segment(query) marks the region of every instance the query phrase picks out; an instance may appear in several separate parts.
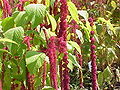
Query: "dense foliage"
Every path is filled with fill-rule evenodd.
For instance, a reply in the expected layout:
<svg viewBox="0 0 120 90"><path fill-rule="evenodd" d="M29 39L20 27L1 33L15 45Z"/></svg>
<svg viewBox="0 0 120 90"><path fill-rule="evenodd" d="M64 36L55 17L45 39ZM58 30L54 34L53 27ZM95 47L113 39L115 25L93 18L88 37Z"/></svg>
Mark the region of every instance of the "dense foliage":
<svg viewBox="0 0 120 90"><path fill-rule="evenodd" d="M92 90L111 90L120 89L120 0L0 0L0 73L0 90L85 90L83 89Z"/></svg>

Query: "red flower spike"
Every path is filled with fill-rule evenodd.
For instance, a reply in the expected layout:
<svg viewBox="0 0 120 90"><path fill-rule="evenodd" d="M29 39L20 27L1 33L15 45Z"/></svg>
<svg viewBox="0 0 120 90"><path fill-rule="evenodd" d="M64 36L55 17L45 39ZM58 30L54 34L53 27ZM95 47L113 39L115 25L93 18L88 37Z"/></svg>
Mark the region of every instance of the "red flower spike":
<svg viewBox="0 0 120 90"><path fill-rule="evenodd" d="M50 65L50 77L52 81L53 87L56 89L54 90L58 90L57 77L57 61L56 50L55 39L57 39L53 36L51 37L50 38L48 43L47 56L49 57Z"/></svg>
<svg viewBox="0 0 120 90"><path fill-rule="evenodd" d="M25 36L23 42L24 43L27 45L29 51L31 49L29 48L33 45L30 44L30 40L32 40L32 38L28 36Z"/></svg>
<svg viewBox="0 0 120 90"><path fill-rule="evenodd" d="M92 65L92 90L97 90L98 89L97 80L97 71L96 58L97 56L95 54L95 50L96 46L94 45L95 41L94 37L93 36L95 33L94 31L89 32L91 33L92 37L90 38L91 42L91 56L90 54L91 58L92 63L91 61Z"/></svg>

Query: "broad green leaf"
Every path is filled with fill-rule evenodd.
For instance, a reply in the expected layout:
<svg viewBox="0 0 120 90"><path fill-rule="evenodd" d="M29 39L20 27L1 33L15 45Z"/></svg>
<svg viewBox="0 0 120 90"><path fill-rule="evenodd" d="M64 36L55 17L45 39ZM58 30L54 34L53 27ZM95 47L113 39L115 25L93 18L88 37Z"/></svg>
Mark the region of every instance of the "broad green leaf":
<svg viewBox="0 0 120 90"><path fill-rule="evenodd" d="M69 45L70 43L81 55L81 51L80 47L76 42L72 41L68 41Z"/></svg>
<svg viewBox="0 0 120 90"><path fill-rule="evenodd" d="M75 56L70 53L68 55L69 61L70 59L73 64L81 69L81 67L78 63Z"/></svg>
<svg viewBox="0 0 120 90"><path fill-rule="evenodd" d="M77 9L75 5L73 4L75 3L70 2L66 3L68 4L68 9L73 19L78 23L79 22L79 18Z"/></svg>
<svg viewBox="0 0 120 90"><path fill-rule="evenodd" d="M103 78L109 83L111 81L112 77L112 73L109 67L108 66L104 69L103 74Z"/></svg>
<svg viewBox="0 0 120 90"><path fill-rule="evenodd" d="M102 86L103 84L103 72L99 72L98 77L98 82L99 86Z"/></svg>
<svg viewBox="0 0 120 90"><path fill-rule="evenodd" d="M26 22L26 18L25 18L27 15L25 11L21 11L23 12L19 12L19 13L14 20L16 24L16 26L23 26Z"/></svg>
<svg viewBox="0 0 120 90"><path fill-rule="evenodd" d="M52 31L55 31L57 26L56 20L55 20L53 16L51 16L48 12L47 15L52 26Z"/></svg>
<svg viewBox="0 0 120 90"><path fill-rule="evenodd" d="M89 16L90 15L86 12L88 11L83 10L79 10L78 13L80 15L87 21Z"/></svg>
<svg viewBox="0 0 120 90"><path fill-rule="evenodd" d="M33 28L37 27L43 20L45 16L46 12L46 7L42 4L29 4L29 5L25 7L25 9L29 17L32 17L32 22L31 20L32 28Z"/></svg>
<svg viewBox="0 0 120 90"><path fill-rule="evenodd" d="M11 80L12 82L11 78L11 74L10 69L7 68L5 71L4 76L5 74L4 79L5 82L3 84L3 90L10 90L11 88Z"/></svg>
<svg viewBox="0 0 120 90"><path fill-rule="evenodd" d="M40 53L35 51L28 51L26 54L26 64L28 69L30 73L35 74L39 68L43 65L44 60L46 56L44 53Z"/></svg>
<svg viewBox="0 0 120 90"><path fill-rule="evenodd" d="M4 37L8 39L12 40L19 44L21 44L23 39L24 33L24 31L22 27L18 27L10 29L4 33ZM12 54L15 54L17 51L18 47L19 46L11 43L9 43L7 44L9 49Z"/></svg>
<svg viewBox="0 0 120 90"><path fill-rule="evenodd" d="M18 45L16 42L10 39L5 38L1 38L0 41L0 42L4 42L13 43L17 45Z"/></svg>
<svg viewBox="0 0 120 90"><path fill-rule="evenodd" d="M100 21L106 24L108 29L110 30L115 34L116 34L115 29L111 23L110 20L105 20L105 19L100 17L99 19L98 17L98 21Z"/></svg>
<svg viewBox="0 0 120 90"><path fill-rule="evenodd" d="M19 64L19 65L21 69L20 72L21 70L20 74L21 72L21 77L23 80L26 79L26 64L25 59L23 59L17 63Z"/></svg>
<svg viewBox="0 0 120 90"><path fill-rule="evenodd" d="M14 18L10 17L8 17L3 20L1 26L2 24L2 28L4 32L8 30L9 29L14 27Z"/></svg>

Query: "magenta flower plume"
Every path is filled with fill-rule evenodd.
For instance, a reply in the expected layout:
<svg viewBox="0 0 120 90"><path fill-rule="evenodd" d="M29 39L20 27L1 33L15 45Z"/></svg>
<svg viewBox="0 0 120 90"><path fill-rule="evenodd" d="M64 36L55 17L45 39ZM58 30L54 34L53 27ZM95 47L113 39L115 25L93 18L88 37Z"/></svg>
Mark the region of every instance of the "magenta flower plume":
<svg viewBox="0 0 120 90"><path fill-rule="evenodd" d="M89 32L91 33L91 39L90 37L91 43L91 53L92 67L92 90L97 90L98 89L97 80L97 71L96 58L95 51L96 47L95 44L94 46L95 40L93 36L95 32L93 31Z"/></svg>
<svg viewBox="0 0 120 90"><path fill-rule="evenodd" d="M34 90L34 75L31 75L27 70L27 84L28 90Z"/></svg>
<svg viewBox="0 0 120 90"><path fill-rule="evenodd" d="M66 43L67 44L66 40L67 38L67 30L68 24L67 26L67 22L66 18L67 20L68 11L67 0L60 0L61 4L60 9L60 28L58 36L58 38L60 38L59 44L60 42L59 51L59 52L64 54L63 58L60 63L60 65L63 65L59 67L63 68L59 70L62 70L60 74L61 78L60 76L61 82L61 90L70 90L69 84L70 80L69 74L69 70L67 66L69 62L68 61L68 56ZM62 72L62 76L61 74Z"/></svg>
<svg viewBox="0 0 120 90"><path fill-rule="evenodd" d="M58 0L55 0L54 5L53 14L56 16L58 13Z"/></svg>
<svg viewBox="0 0 120 90"><path fill-rule="evenodd" d="M55 90L58 90L57 79L57 65L56 67L57 63L56 59L57 60L56 50L55 39L57 39L53 36L51 37L50 38L48 43L47 56L49 57L50 63L50 77L52 81L53 87L54 85Z"/></svg>
<svg viewBox="0 0 120 90"><path fill-rule="evenodd" d="M28 36L25 36L23 42L24 43L27 45L28 49L29 50L30 50L31 44L30 45L30 40L32 40L32 38Z"/></svg>
<svg viewBox="0 0 120 90"><path fill-rule="evenodd" d="M8 0L3 0L3 18L5 18L9 16L11 16L12 13L11 8L11 7Z"/></svg>
<svg viewBox="0 0 120 90"><path fill-rule="evenodd" d="M68 14L68 10L67 1L65 0L60 0L61 4L60 11L60 22L61 20L60 24L60 28L58 37L63 37L64 39L65 40L66 40L67 34L67 23L66 19Z"/></svg>
<svg viewBox="0 0 120 90"><path fill-rule="evenodd" d="M63 86L63 90L70 90L69 84L70 82L69 72L69 68L67 66L69 62L68 61L68 53L67 52L65 53L64 54L63 60L64 64L62 65L64 69L63 72L63 77L62 86L63 84L62 88Z"/></svg>
<svg viewBox="0 0 120 90"><path fill-rule="evenodd" d="M61 53L65 53L67 49L68 48L64 48L67 47L66 42L67 41L64 41L63 37L59 37L61 38L57 38L56 42L57 50Z"/></svg>

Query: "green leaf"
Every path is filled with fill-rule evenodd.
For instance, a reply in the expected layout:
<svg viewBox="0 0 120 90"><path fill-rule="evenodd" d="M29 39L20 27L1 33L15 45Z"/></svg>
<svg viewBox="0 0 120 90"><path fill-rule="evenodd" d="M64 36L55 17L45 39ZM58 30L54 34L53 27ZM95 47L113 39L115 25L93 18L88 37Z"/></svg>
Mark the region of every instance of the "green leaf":
<svg viewBox="0 0 120 90"><path fill-rule="evenodd" d="M99 86L102 86L103 84L103 72L99 72L98 77L98 82Z"/></svg>
<svg viewBox="0 0 120 90"><path fill-rule="evenodd" d="M104 69L103 74L103 76L105 80L109 83L111 81L112 77L112 73L109 67L108 66Z"/></svg>
<svg viewBox="0 0 120 90"><path fill-rule="evenodd" d="M81 51L80 47L76 42L72 41L68 41L69 45L70 43L81 55Z"/></svg>
<svg viewBox="0 0 120 90"><path fill-rule="evenodd" d="M72 61L69 59L67 60L69 61L68 65L67 65L70 70L71 70L72 72L74 67Z"/></svg>
<svg viewBox="0 0 120 90"><path fill-rule="evenodd" d="M55 20L53 16L51 16L48 12L47 15L52 26L52 31L55 31L57 26L56 20Z"/></svg>
<svg viewBox="0 0 120 90"><path fill-rule="evenodd" d="M78 63L75 56L70 53L68 55L69 59L69 61L70 59L73 64L81 69L81 67ZM71 68L70 67L70 69L71 69Z"/></svg>
<svg viewBox="0 0 120 90"><path fill-rule="evenodd" d="M1 24L4 32L8 30L9 29L14 27L14 18L10 17L5 18L2 22L2 24Z"/></svg>
<svg viewBox="0 0 120 90"><path fill-rule="evenodd" d="M29 5L25 7L25 9L29 17L32 17L32 22L31 20L32 28L33 28L37 27L43 20L45 16L46 12L46 7L42 4L29 4Z"/></svg>
<svg viewBox="0 0 120 90"><path fill-rule="evenodd" d="M88 11L83 10L79 10L78 13L80 15L87 21L89 16L90 15L86 12Z"/></svg>
<svg viewBox="0 0 120 90"><path fill-rule="evenodd" d="M3 84L3 90L10 90L11 88L11 80L12 82L11 78L11 74L10 69L7 68L5 71L4 76L5 74L4 79L5 82Z"/></svg>
<svg viewBox="0 0 120 90"><path fill-rule="evenodd" d="M24 31L22 27L18 27L10 29L4 33L4 37L11 40L16 42L17 43L19 44L17 45L10 43L7 44L9 49L12 54L15 54L17 52L18 46L18 45L22 43L23 38L24 34Z"/></svg>
<svg viewBox="0 0 120 90"><path fill-rule="evenodd" d="M78 23L79 22L79 18L77 9L75 5L73 4L75 3L70 2L66 3L68 4L68 9L73 19Z"/></svg>
<svg viewBox="0 0 120 90"><path fill-rule="evenodd" d="M109 30L110 30L115 34L116 34L115 29L111 23L110 20L105 20L105 19L100 17L99 19L98 17L98 22L100 22L100 21L106 24L108 29Z"/></svg>
<svg viewBox="0 0 120 90"><path fill-rule="evenodd" d="M18 26L23 26L26 22L26 17L27 15L25 11L21 11L23 12L19 12L19 13L16 17L14 21L15 21L17 27Z"/></svg>
<svg viewBox="0 0 120 90"><path fill-rule="evenodd" d="M3 39L0 39L0 42L4 42L13 43L17 45L18 45L16 42L10 39L5 38L1 38Z"/></svg>
<svg viewBox="0 0 120 90"><path fill-rule="evenodd" d="M28 69L30 73L35 74L39 68L43 65L44 60L46 56L44 53L40 53L35 51L28 51L26 54L26 64Z"/></svg>

